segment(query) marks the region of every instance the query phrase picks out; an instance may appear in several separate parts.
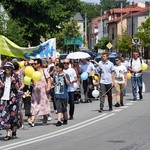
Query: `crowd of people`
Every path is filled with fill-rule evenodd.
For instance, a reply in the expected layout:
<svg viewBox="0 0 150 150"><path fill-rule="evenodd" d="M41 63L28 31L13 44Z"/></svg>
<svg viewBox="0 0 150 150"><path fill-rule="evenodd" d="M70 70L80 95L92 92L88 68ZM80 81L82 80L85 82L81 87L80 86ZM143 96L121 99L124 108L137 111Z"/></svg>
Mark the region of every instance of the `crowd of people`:
<svg viewBox="0 0 150 150"><path fill-rule="evenodd" d="M128 61L122 56L122 57L117 56L115 59L116 65L109 61L109 53L105 52L102 55L101 61L97 63L96 61L87 59L76 60L72 60L66 59L62 62L57 57L54 61L52 58L41 59L37 58L32 60L26 60L23 67L19 65L19 61L16 59L9 60L9 61L5 59L3 60L0 72L0 130L6 130L6 136L3 140L7 141L17 136L17 128L24 128L24 122L23 116L26 116L28 124L33 128L36 124L36 118L39 116L43 116L43 125L47 125L47 121L51 118L51 104L53 108L57 115L57 119L56 126L67 125L69 120L74 120L75 103L80 97L80 102L85 103L91 102L94 97L92 94L93 89L97 89L99 92L99 97L100 103L99 108L99 112L102 113L104 109L104 103L107 98L108 101L109 111L113 111L112 94L112 88L114 87L116 94L116 103L114 107L124 106L124 98L126 91L126 87L128 82L128 78L127 73L130 72L131 74L132 91L133 95L133 100L136 101L139 93L140 100L143 98L142 91L142 71L141 66L144 62L139 56L139 52L135 51L133 54L133 58ZM36 82L32 80L30 84L26 84L24 81L24 75L25 77L24 68L27 66L31 66L37 71L41 72L41 80ZM86 72L89 76L85 79L82 79L81 75ZM22 109L26 110L24 115ZM139 89L137 94L137 84ZM69 104L69 111L67 109Z"/></svg>

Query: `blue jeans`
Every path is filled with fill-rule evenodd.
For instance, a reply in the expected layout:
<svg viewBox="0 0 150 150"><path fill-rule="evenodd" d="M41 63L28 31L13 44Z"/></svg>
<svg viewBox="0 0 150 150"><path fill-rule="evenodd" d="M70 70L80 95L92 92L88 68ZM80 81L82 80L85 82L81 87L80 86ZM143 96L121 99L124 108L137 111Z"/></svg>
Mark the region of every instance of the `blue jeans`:
<svg viewBox="0 0 150 150"><path fill-rule="evenodd" d="M142 75L138 77L131 77L132 91L134 100L135 99L137 99L137 85L139 89L139 92L143 93L142 92Z"/></svg>

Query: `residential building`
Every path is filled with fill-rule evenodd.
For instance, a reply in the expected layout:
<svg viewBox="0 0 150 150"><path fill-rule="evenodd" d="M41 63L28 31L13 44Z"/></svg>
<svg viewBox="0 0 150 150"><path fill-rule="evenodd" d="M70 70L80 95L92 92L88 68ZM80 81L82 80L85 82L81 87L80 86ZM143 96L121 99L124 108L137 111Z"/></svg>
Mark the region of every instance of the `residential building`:
<svg viewBox="0 0 150 150"><path fill-rule="evenodd" d="M148 16L148 8L144 6L146 5L143 3L133 3L124 8L114 8L107 11L104 15L94 18L90 21L89 34L89 38L90 46L92 49L97 42L97 41L103 37L108 36L112 39L112 45L115 46L116 41L119 35L121 36L122 35L124 31L126 31L133 37L136 32L138 27L140 26L143 21L145 21Z"/></svg>

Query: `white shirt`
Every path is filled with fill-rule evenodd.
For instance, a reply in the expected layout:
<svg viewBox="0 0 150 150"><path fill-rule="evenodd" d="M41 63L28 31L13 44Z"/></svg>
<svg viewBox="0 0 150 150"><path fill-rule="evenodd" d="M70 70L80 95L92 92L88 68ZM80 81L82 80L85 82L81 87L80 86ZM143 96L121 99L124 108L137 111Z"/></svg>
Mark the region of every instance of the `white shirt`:
<svg viewBox="0 0 150 150"><path fill-rule="evenodd" d="M10 99L10 95L11 81L11 77L6 77L5 83L4 92L2 97L1 100L9 100Z"/></svg>
<svg viewBox="0 0 150 150"><path fill-rule="evenodd" d="M71 82L68 86L68 90L66 91L71 92L75 91L75 89L72 82L73 81L75 77L77 77L75 70L72 68L68 68L66 71L64 68L64 72L69 75L70 81Z"/></svg>
<svg viewBox="0 0 150 150"><path fill-rule="evenodd" d="M100 79L100 83L105 84L111 84L112 82L112 72L114 67L113 63L108 60L107 62L100 61L99 63L99 67L100 75L101 76Z"/></svg>
<svg viewBox="0 0 150 150"><path fill-rule="evenodd" d="M141 65L145 62L142 60L142 64L140 58L136 58L138 59L131 59L129 62L128 67L130 67L135 70L137 70L137 71L141 69ZM132 77L134 77L137 76L135 77L141 76L142 73L132 73ZM133 61L131 61L131 60L132 60ZM132 62L132 65L131 63Z"/></svg>
<svg viewBox="0 0 150 150"><path fill-rule="evenodd" d="M115 82L121 84L125 83L125 75L127 71L127 68L122 64L119 66L114 66L115 78Z"/></svg>

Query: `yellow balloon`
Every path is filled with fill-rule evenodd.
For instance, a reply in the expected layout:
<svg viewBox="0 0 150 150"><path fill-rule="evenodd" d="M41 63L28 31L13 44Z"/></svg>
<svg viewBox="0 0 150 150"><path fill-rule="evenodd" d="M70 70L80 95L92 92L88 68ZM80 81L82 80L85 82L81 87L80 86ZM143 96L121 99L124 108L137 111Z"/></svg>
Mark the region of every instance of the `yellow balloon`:
<svg viewBox="0 0 150 150"><path fill-rule="evenodd" d="M98 81L98 76L96 74L94 77L94 80Z"/></svg>
<svg viewBox="0 0 150 150"><path fill-rule="evenodd" d="M141 69L144 71L148 69L148 65L145 63L144 62L141 66Z"/></svg>
<svg viewBox="0 0 150 150"><path fill-rule="evenodd" d="M25 66L24 65L24 61L20 61L19 64L20 68L24 68Z"/></svg>
<svg viewBox="0 0 150 150"><path fill-rule="evenodd" d="M32 66L29 66L25 67L25 68L24 72L26 76L31 77L32 77L32 75L35 71L33 67Z"/></svg>
<svg viewBox="0 0 150 150"><path fill-rule="evenodd" d="M42 79L42 75L41 72L37 71L35 71L32 75L32 79L36 82L41 80Z"/></svg>
<svg viewBox="0 0 150 150"><path fill-rule="evenodd" d="M128 80L131 79L131 73L127 73L127 78Z"/></svg>
<svg viewBox="0 0 150 150"><path fill-rule="evenodd" d="M60 57L60 53L58 52L56 52L56 58L59 58Z"/></svg>
<svg viewBox="0 0 150 150"><path fill-rule="evenodd" d="M30 85L31 83L31 78L27 76L25 76L24 79L24 84L26 85Z"/></svg>

